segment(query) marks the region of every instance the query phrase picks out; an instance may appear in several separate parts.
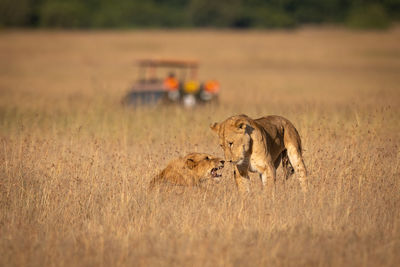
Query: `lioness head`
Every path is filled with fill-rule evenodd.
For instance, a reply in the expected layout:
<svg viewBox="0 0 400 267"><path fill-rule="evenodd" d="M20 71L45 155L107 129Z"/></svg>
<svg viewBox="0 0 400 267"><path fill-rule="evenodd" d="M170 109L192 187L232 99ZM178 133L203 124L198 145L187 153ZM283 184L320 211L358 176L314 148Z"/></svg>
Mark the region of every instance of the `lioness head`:
<svg viewBox="0 0 400 267"><path fill-rule="evenodd" d="M193 172L195 172L197 177L201 177L204 179L212 178L218 180L223 175L219 172L224 166L224 160L205 153L190 153L184 157L186 167Z"/></svg>
<svg viewBox="0 0 400 267"><path fill-rule="evenodd" d="M220 145L224 151L225 157L226 160L235 164L239 165L243 163L251 151L252 143L251 136L250 136L254 128L250 126L249 118L245 115L240 115L231 117L224 121L220 123L213 123L210 127L213 131L217 133L219 137L219 141Z"/></svg>
<svg viewBox="0 0 400 267"><path fill-rule="evenodd" d="M204 179L212 178L218 180L223 175L219 172L224 166L225 161L223 159L215 157L209 154L203 153L190 153L184 157L186 167L193 172L195 172L197 177L201 177Z"/></svg>

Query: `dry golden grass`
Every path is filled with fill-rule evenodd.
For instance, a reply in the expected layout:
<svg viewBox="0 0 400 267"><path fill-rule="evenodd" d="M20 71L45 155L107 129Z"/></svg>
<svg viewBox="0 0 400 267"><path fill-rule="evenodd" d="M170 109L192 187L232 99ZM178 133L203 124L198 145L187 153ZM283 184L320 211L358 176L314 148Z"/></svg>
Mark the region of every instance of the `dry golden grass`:
<svg viewBox="0 0 400 267"><path fill-rule="evenodd" d="M400 147L400 27L384 32L354 32L333 28L308 28L295 31L253 31L249 32L189 31L77 32L7 31L0 34L0 266L158 266L173 265L198 266L395 266L400 264ZM299 130L303 140L305 161L310 173L311 191L304 199L297 180L292 178L285 183L279 170L276 193L273 197L260 189L261 183L256 175L252 176L252 193L248 196L238 197L233 180L231 167L225 168L223 182L215 186L149 194L146 190L149 180L172 158L192 151L207 152L222 156L216 137L208 128L209 124L237 113L245 113L254 117L277 113L289 118ZM177 108L127 109L119 104L121 98L135 78L134 59L148 56L199 58L202 62L201 77L218 78L223 86L220 106L186 111Z"/></svg>

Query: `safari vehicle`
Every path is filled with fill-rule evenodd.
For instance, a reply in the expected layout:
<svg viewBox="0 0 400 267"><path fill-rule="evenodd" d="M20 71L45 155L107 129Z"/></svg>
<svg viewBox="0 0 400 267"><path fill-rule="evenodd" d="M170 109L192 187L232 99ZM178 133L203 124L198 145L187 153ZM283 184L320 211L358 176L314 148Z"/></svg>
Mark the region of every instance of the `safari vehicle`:
<svg viewBox="0 0 400 267"><path fill-rule="evenodd" d="M123 103L134 105L140 105L175 104L182 105L186 107L192 107L196 105L208 103L218 103L218 95L220 87L218 81L212 80L201 82L197 79L198 67L199 65L197 61L193 60L152 59L138 60L138 79L124 99Z"/></svg>

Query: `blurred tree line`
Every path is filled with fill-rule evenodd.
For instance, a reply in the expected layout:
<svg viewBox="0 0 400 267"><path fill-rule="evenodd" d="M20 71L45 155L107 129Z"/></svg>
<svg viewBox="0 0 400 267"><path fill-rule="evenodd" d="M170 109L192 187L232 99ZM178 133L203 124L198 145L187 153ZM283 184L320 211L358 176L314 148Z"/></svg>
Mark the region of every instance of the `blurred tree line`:
<svg viewBox="0 0 400 267"><path fill-rule="evenodd" d="M143 27L214 27L247 28L253 27L266 28L288 28L307 23L332 23L345 25L358 28L387 28L394 21L400 20L400 0L0 0L0 27L45 27L68 28L120 28Z"/></svg>

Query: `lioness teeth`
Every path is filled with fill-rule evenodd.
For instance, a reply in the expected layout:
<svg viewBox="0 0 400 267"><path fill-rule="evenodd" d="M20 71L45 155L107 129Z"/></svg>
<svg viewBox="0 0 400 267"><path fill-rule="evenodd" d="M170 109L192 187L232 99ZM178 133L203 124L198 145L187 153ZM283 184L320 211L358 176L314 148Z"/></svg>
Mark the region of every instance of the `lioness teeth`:
<svg viewBox="0 0 400 267"><path fill-rule="evenodd" d="M217 168L213 168L211 171L211 175L214 177L221 177L222 175L223 174L218 174L217 171L223 167L219 167Z"/></svg>

